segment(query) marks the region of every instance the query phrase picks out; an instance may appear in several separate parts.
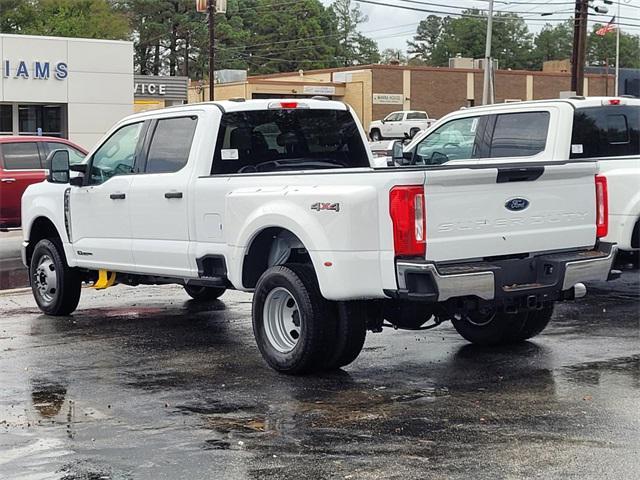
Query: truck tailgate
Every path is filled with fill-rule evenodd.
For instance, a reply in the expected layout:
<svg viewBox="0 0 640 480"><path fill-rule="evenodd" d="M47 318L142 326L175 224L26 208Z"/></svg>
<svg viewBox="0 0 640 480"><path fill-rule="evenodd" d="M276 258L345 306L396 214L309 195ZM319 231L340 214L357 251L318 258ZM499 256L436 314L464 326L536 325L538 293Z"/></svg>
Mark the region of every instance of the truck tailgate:
<svg viewBox="0 0 640 480"><path fill-rule="evenodd" d="M594 176L597 172L597 164L590 162L579 163L515 167L511 165L435 170L427 170L425 187L427 234L426 259L439 262L579 248L593 246L596 239L596 205Z"/></svg>

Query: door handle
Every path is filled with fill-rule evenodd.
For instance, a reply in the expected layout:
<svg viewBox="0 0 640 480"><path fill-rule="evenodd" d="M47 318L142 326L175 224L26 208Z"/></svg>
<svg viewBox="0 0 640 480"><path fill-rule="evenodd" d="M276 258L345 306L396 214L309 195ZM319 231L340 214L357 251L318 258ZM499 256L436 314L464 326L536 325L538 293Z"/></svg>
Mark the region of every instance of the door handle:
<svg viewBox="0 0 640 480"><path fill-rule="evenodd" d="M534 181L544 174L545 169L543 165L539 167L526 167L504 168L498 168L498 173L496 183L522 182L527 181Z"/></svg>
<svg viewBox="0 0 640 480"><path fill-rule="evenodd" d="M164 195L165 198L170 199L178 199L183 197L183 193L181 192L166 192Z"/></svg>
<svg viewBox="0 0 640 480"><path fill-rule="evenodd" d="M113 193L109 195L112 200L122 200L126 198L126 194L122 193Z"/></svg>
<svg viewBox="0 0 640 480"><path fill-rule="evenodd" d="M0 182L5 183L12 183L16 181L16 179L14 178L2 178L0 181Z"/></svg>

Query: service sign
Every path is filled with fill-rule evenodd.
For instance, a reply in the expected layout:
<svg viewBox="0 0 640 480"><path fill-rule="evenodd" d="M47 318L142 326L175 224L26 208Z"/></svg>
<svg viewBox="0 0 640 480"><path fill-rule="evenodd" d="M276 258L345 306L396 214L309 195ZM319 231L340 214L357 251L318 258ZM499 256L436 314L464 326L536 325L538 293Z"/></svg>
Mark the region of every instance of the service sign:
<svg viewBox="0 0 640 480"><path fill-rule="evenodd" d="M179 100L186 101L188 96L188 78L176 76L158 76L134 75L134 98L147 99Z"/></svg>

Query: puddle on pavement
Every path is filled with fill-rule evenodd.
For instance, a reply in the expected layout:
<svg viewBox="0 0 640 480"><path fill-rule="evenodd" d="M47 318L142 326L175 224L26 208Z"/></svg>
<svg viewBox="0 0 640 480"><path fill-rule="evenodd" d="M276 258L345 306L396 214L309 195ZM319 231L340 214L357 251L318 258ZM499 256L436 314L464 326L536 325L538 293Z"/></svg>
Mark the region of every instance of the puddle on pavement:
<svg viewBox="0 0 640 480"><path fill-rule="evenodd" d="M31 396L34 409L44 418L51 418L57 416L60 412L65 401L67 390L65 386L57 383L34 383L32 387Z"/></svg>

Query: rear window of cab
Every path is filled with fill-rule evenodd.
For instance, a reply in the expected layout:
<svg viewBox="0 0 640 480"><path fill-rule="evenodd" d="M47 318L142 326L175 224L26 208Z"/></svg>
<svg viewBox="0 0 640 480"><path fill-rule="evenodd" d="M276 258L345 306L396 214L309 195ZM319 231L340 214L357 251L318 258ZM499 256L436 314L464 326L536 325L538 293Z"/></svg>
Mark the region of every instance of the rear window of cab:
<svg viewBox="0 0 640 480"><path fill-rule="evenodd" d="M570 159L599 158L629 156L640 156L640 106L612 105L577 109L574 115L571 145Z"/></svg>

